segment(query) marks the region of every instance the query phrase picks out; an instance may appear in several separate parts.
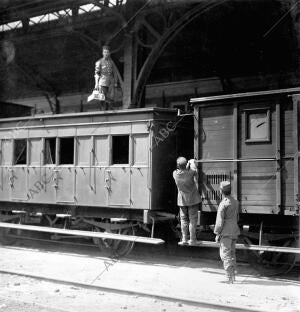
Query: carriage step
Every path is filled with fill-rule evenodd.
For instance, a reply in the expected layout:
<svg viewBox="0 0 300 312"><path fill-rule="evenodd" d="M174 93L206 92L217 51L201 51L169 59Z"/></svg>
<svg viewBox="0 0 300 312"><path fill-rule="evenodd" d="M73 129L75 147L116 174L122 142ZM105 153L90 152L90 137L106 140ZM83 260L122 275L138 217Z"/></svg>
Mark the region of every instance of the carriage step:
<svg viewBox="0 0 300 312"><path fill-rule="evenodd" d="M242 244L238 243L240 244L236 244L236 249L249 250L266 251L270 252L291 253L300 254L300 248L290 247L271 246L261 245L254 245ZM179 246L194 247L208 247L219 248L220 244L212 241L197 241L196 243L192 244L184 244L181 242L178 243Z"/></svg>

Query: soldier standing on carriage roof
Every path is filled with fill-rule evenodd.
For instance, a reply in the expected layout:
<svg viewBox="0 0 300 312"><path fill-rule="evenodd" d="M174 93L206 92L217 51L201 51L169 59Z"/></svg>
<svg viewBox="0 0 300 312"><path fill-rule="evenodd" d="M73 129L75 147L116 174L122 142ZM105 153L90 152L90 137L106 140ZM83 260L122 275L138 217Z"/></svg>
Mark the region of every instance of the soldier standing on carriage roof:
<svg viewBox="0 0 300 312"><path fill-rule="evenodd" d="M220 183L220 189L223 195L223 199L220 204L218 208L214 232L216 235L216 242L220 242L220 256L223 263L227 278L229 283L233 283L235 280L236 258L235 246L238 236L240 232L238 224L239 214L239 202L231 196L231 186L229 181L224 181Z"/></svg>
<svg viewBox="0 0 300 312"><path fill-rule="evenodd" d="M116 86L116 81L113 67L113 63L110 56L110 48L107 46L103 46L102 50L103 56L103 57L96 62L95 67L95 89L100 91L104 95L106 101L108 94L110 86Z"/></svg>

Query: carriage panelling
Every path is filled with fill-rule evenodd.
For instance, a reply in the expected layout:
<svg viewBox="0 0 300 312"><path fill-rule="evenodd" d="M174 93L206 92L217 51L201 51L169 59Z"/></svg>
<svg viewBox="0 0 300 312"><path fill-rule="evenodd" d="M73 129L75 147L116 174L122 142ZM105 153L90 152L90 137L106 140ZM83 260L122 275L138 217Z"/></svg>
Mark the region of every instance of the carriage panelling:
<svg viewBox="0 0 300 312"><path fill-rule="evenodd" d="M95 164L97 166L109 166L109 137L106 135L102 135L104 136L95 136L94 139L94 146Z"/></svg>
<svg viewBox="0 0 300 312"><path fill-rule="evenodd" d="M201 141L200 157L206 159L212 159L233 158L233 111L232 107L224 107L207 107L200 110L199 130L199 134Z"/></svg>
<svg viewBox="0 0 300 312"><path fill-rule="evenodd" d="M255 210L255 206L259 206L261 213L268 213L272 212L273 208L276 204L276 163L272 161L272 162L247 162L239 164L239 199L241 203L242 210L249 212Z"/></svg>
<svg viewBox="0 0 300 312"><path fill-rule="evenodd" d="M227 170L231 176L233 191L240 201L242 210L248 213L276 214L293 208L295 195L294 186L294 160L289 157L294 156L294 145L293 110L291 98L285 97L272 96L258 98L227 101L223 103L218 99L211 105L199 106L199 141L198 154L200 159L209 159L216 160L224 158L233 159L237 158L244 160L256 158L269 159L265 161L253 161L229 162L225 164L220 162L212 163L201 163L199 167L201 172L200 181L202 191L204 211L214 211L218 204L210 198L218 199L218 183L211 183L209 179L220 175ZM247 117L252 111L255 115L258 109L263 110L269 113L269 138L249 140L247 130L250 126L255 127ZM237 126L237 133L234 132L233 126ZM237 109L233 110L236 104ZM237 188L238 193L234 192Z"/></svg>
<svg viewBox="0 0 300 312"><path fill-rule="evenodd" d="M149 207L150 196L149 185L149 171L150 165L149 155L150 139L148 134L135 134L132 139L133 139L133 154L131 172L131 205L136 208L145 208Z"/></svg>
<svg viewBox="0 0 300 312"><path fill-rule="evenodd" d="M34 129L29 129L29 132L28 137L31 138L49 137L56 137L57 135L57 128L32 128Z"/></svg>
<svg viewBox="0 0 300 312"><path fill-rule="evenodd" d="M82 126L77 128L77 135L79 136L98 135L107 135L110 133L110 129L109 125L105 125L96 125Z"/></svg>
<svg viewBox="0 0 300 312"><path fill-rule="evenodd" d="M282 155L293 155L294 153L293 131L293 115L292 104L288 104L290 105L282 105L282 110L283 108L282 115L283 119L281 124L282 128L282 136L281 140L282 146Z"/></svg>
<svg viewBox="0 0 300 312"><path fill-rule="evenodd" d="M276 117L275 110L274 106L275 102L263 101L256 101L249 104L245 104L239 105L240 116L239 129L240 138L239 139L239 154L240 158L270 158L275 157L276 145ZM253 110L258 109L263 107L270 110L270 142L246 142L246 127L247 129L246 120L246 114L247 110Z"/></svg>
<svg viewBox="0 0 300 312"><path fill-rule="evenodd" d="M290 208L294 206L294 161L293 159L289 159L282 162L281 173L282 171L282 200L283 206L285 209Z"/></svg>
<svg viewBox="0 0 300 312"><path fill-rule="evenodd" d="M1 150L0 155L0 171L1 169L0 176L0 197L4 200L9 200L11 196L11 193L10 180L12 177L11 171L12 159L12 144L13 146L12 140L9 139L5 140L2 139L0 142L0 146Z"/></svg>
<svg viewBox="0 0 300 312"><path fill-rule="evenodd" d="M93 137L85 135L77 137L76 142L77 146L76 151L76 194L75 196L78 203L82 204L91 205L98 205L102 206L106 204L107 200L103 197L106 195L103 188L103 193L100 188L96 187L96 169L94 166L94 162L93 141ZM104 177L102 173L102 177L104 181ZM101 175L101 172L98 173Z"/></svg>
<svg viewBox="0 0 300 312"><path fill-rule="evenodd" d="M28 189L28 173L27 166L14 166L11 170L11 182L12 180L11 196L12 200L20 201L24 201L28 199L27 191Z"/></svg>

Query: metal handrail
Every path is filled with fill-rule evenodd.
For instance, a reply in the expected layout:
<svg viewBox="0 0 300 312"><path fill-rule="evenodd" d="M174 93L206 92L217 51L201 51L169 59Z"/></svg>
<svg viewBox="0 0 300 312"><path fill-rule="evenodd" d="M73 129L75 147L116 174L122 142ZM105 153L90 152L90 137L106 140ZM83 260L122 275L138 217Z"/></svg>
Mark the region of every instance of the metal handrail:
<svg viewBox="0 0 300 312"><path fill-rule="evenodd" d="M205 159L195 160L195 162L202 163L219 162L247 162L264 161L276 161L279 159L273 158L253 158L251 159Z"/></svg>

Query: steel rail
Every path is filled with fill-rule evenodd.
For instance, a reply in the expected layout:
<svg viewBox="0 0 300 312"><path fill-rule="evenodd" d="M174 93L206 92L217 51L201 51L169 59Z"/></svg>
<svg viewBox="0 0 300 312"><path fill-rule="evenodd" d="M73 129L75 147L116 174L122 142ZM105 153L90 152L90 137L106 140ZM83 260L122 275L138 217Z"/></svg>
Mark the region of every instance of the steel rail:
<svg viewBox="0 0 300 312"><path fill-rule="evenodd" d="M0 222L0 228L7 228L12 229L25 230L41 232L54 233L67 235L71 235L85 237L92 237L96 238L109 239L127 241L133 241L139 243L144 243L158 245L164 243L164 240L156 238L152 238L139 236L127 235L110 233L106 232L97 232L77 230L62 229L56 228L37 226L17 224L10 223L4 222Z"/></svg>

